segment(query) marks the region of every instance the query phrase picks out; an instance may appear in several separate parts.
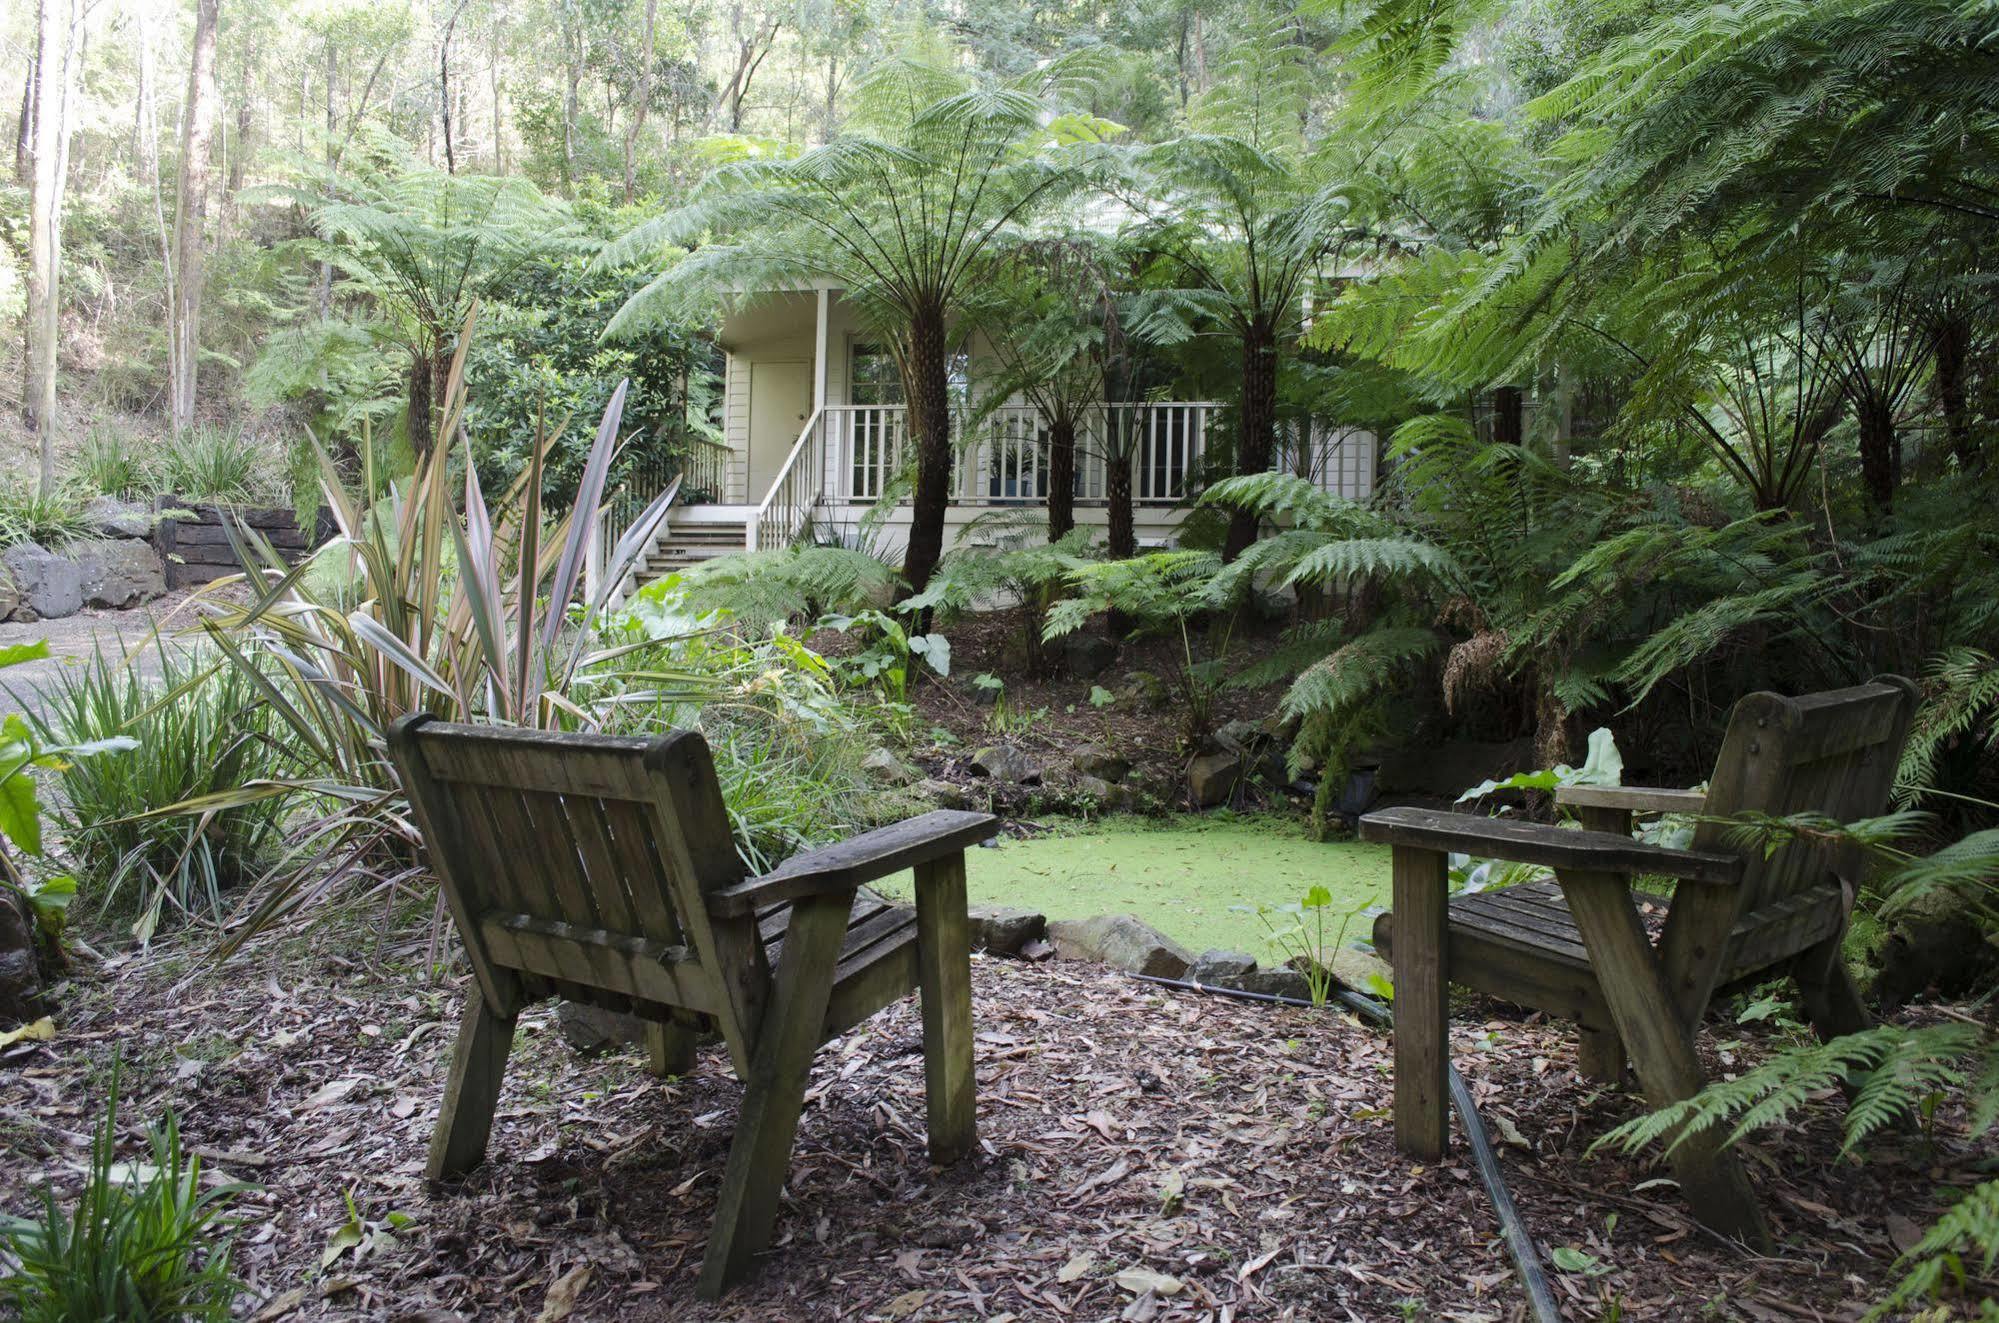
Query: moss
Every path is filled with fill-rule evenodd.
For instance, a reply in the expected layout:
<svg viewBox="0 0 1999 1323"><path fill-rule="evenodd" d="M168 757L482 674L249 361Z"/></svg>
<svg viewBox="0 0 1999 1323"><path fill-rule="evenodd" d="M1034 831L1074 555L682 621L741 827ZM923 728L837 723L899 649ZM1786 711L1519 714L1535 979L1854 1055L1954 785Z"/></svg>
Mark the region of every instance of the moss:
<svg viewBox="0 0 1999 1323"><path fill-rule="evenodd" d="M1216 817L1202 819L1180 818L1157 824L1141 819L1113 818L1081 828L969 851L968 872L971 903L1018 906L1063 919L1118 912L1135 915L1196 951L1217 947L1246 951L1269 963L1273 952L1253 907L1295 903L1314 885L1327 887L1334 899L1326 917L1329 942L1347 913L1388 904L1390 876L1388 848L1352 842L1322 843L1311 840L1297 823L1273 817ZM1372 921L1357 915L1347 926L1348 940L1366 935ZM906 880L887 888L908 897Z"/></svg>

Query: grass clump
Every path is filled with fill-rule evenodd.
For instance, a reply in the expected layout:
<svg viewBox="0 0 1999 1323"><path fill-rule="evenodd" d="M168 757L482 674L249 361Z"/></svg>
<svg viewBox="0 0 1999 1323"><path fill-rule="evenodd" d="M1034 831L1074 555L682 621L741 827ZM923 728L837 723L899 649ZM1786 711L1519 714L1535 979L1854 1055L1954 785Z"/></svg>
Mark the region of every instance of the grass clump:
<svg viewBox="0 0 1999 1323"><path fill-rule="evenodd" d="M71 542L92 536L94 529L86 511L89 496L74 486L58 486L45 495L31 482L9 481L0 484L0 548L33 542L56 550Z"/></svg>
<svg viewBox="0 0 1999 1323"><path fill-rule="evenodd" d="M85 662L58 672L32 719L44 739L73 745L122 736L138 743L117 758L70 759L57 771L62 793L59 820L82 882L102 890L97 904L104 913L137 914L140 936L148 936L167 915L219 917L224 892L255 875L281 853L281 797L248 797L203 811L159 814L168 805L183 805L281 776L284 760L254 678L238 667L221 665L214 653L171 646L156 636L147 646L159 652L158 676L146 677L132 655L108 656L101 649Z"/></svg>
<svg viewBox="0 0 1999 1323"><path fill-rule="evenodd" d="M250 503L273 496L282 484L274 472L274 457L260 441L238 429L198 426L168 438L158 454L154 484L162 491L192 501L228 503Z"/></svg>
<svg viewBox="0 0 1999 1323"><path fill-rule="evenodd" d="M201 1160L185 1150L172 1109L149 1131L149 1162L134 1165L117 1161L119 1069L114 1062L108 1107L94 1135L85 1183L67 1212L47 1185L38 1217L0 1220L0 1244L16 1266L0 1283L0 1302L22 1323L77 1323L116 1319L128 1323L229 1319L243 1285L231 1272L234 1225L225 1212L230 1201L247 1187L230 1184L203 1191Z"/></svg>

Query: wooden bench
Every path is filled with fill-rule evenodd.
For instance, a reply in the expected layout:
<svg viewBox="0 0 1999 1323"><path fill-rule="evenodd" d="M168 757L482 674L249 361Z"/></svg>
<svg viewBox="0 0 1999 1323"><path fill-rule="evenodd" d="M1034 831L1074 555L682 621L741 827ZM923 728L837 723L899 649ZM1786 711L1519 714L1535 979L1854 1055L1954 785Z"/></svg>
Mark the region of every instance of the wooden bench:
<svg viewBox="0 0 1999 1323"><path fill-rule="evenodd" d="M1736 704L1707 792L1613 787L1566 787L1556 801L1575 810L1584 830L1421 809L1391 809L1361 818L1361 837L1393 846L1393 909L1375 924L1375 941L1390 957L1395 971L1395 1128L1399 1148L1426 1161L1440 1157L1447 1143L1447 986L1453 982L1575 1021L1581 1028L1580 1066L1592 1078L1618 1080L1628 1051L1647 1100L1656 1108L1689 1097L1706 1083L1692 1038L1717 987L1776 972L1794 977L1814 1029L1826 1039L1864 1028L1869 1020L1840 952L1862 863L1850 846L1831 850L1801 838L1768 852L1761 841L1738 839L1736 815L1818 813L1842 824L1884 812L1917 703L1917 688L1905 678L1885 677L1868 684L1795 698L1757 692ZM1708 1225L1765 1246L1769 1234L1741 1166L1715 1129L1687 1139L1675 1154L1676 1175L1689 1202ZM1556 880L1447 899L1446 857L1450 851L1545 866ZM1690 849L1667 849L1632 838L1633 815L1665 811L1698 815ZM1633 897L1629 883L1636 874L1675 879L1672 897ZM1665 911L1655 945L1635 902Z"/></svg>
<svg viewBox="0 0 1999 1323"><path fill-rule="evenodd" d="M482 1162L517 1015L534 1001L559 996L648 1020L651 1063L660 1074L689 1070L698 1034L719 1030L745 1091L698 1287L703 1299L716 1299L769 1243L814 1054L824 1041L920 988L930 1155L939 1165L954 1162L976 1142L964 848L990 836L997 820L979 812L934 812L796 857L768 875L745 879L707 745L697 733L679 731L649 739L448 724L419 713L396 722L387 741L474 975L429 1156L431 1178L456 1177ZM862 889L864 883L914 868L916 908L890 905Z"/></svg>

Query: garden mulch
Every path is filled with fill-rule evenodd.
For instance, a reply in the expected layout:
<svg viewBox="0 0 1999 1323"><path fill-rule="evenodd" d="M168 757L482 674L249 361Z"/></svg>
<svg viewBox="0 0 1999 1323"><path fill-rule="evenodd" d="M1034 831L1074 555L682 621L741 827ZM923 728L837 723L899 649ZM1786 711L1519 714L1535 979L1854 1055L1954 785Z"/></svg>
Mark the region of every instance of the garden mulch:
<svg viewBox="0 0 1999 1323"><path fill-rule="evenodd" d="M912 998L820 1052L771 1258L718 1307L691 1295L740 1093L719 1047L708 1047L690 1078L662 1083L640 1072L636 1054L581 1058L564 1045L548 1007L525 1015L487 1164L452 1188L427 1184L422 1167L462 993L459 980L428 981L348 928L212 967L195 950L161 950L79 973L64 990L55 1039L0 1050L0 1207L27 1213L43 1180L68 1188L81 1168L115 1051L125 1065L129 1137L170 1102L213 1177L253 1181L238 1257L260 1320L634 1319L982 1320L1521 1319L1525 1311L1494 1217L1460 1144L1441 1166L1415 1166L1392 1150L1389 1039L1344 1014L1241 1003L1143 984L1090 965L974 959L981 1152L955 1169L935 1171L924 1158L920 1020ZM1835 1101L1749 1150L1783 1250L1760 1258L1706 1235L1640 1163L1584 1150L1637 1102L1579 1079L1568 1034L1478 1003L1455 1021L1455 1054L1502 1149L1508 1180L1544 1253L1563 1251L1555 1285L1570 1318L1679 1318L1856 1319L1884 1288L1896 1250L1939 1208L1941 1189L1977 1180L1961 1116L1945 1107L1930 1145L1897 1139L1867 1165L1839 1159ZM1764 1049L1730 1025L1710 1065L1737 1070Z"/></svg>

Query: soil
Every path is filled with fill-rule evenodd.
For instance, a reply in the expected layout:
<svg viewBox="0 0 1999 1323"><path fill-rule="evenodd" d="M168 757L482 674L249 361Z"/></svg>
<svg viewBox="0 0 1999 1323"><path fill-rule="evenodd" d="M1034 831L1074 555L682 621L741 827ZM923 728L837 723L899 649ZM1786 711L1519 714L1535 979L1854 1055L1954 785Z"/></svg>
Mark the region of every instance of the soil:
<svg viewBox="0 0 1999 1323"><path fill-rule="evenodd" d="M21 663L0 671L0 683L24 704L33 704L37 692L65 666L101 650L109 657L130 656L141 671L150 674L157 671L157 659L150 645L155 630L166 637L195 623L189 603L190 590L176 590L141 606L123 610L87 608L71 616L28 623L0 622L0 649L45 640L51 655L48 659Z"/></svg>
<svg viewBox="0 0 1999 1323"><path fill-rule="evenodd" d="M262 1319L921 1320L1521 1319L1524 1308L1493 1215L1460 1144L1440 1166L1412 1165L1391 1147L1389 1039L1344 1015L1182 994L1085 965L973 961L981 1144L975 1159L939 1172L923 1156L920 1014L909 998L820 1053L772 1251L755 1276L715 1307L691 1296L740 1093L716 1045L685 1080L654 1081L631 1055L581 1059L562 1044L548 1008L525 1014L486 1165L450 1187L426 1183L423 1167L464 980L430 981L374 941L371 917L211 968L198 948L162 949L80 973L64 991L56 1038L0 1049L0 1209L28 1213L43 1181L73 1187L116 1053L123 1056L127 1156L139 1154L140 1126L173 1104L210 1180L250 1180L236 1260ZM1783 1249L1759 1258L1703 1233L1644 1165L1618 1156L1586 1157L1588 1143L1641 1105L1576 1075L1571 1034L1479 1004L1455 1019L1454 1054L1502 1150L1506 1178L1544 1255L1565 1250L1555 1286L1570 1319L1857 1319L1890 1280L1896 1248L1996 1156L1993 1141L1967 1142L1962 1108L1945 1105L1927 1146L1913 1136L1873 1145L1866 1162L1838 1159L1837 1101L1816 1102L1753 1146L1751 1167ZM1761 1025L1708 1036L1709 1068L1740 1071L1770 1047Z"/></svg>
<svg viewBox="0 0 1999 1323"><path fill-rule="evenodd" d="M1038 674L1025 665L1021 612L1013 609L968 614L945 629L953 647L950 677L925 673L910 695L919 717L944 737L916 754L916 761L931 776L969 788L980 804L1016 814L1063 806L1064 785L1074 780L1068 752L1083 744L1103 745L1132 761L1129 783L1140 790L1139 807L1156 812L1187 807L1185 777L1188 762L1212 733L1234 719L1256 723L1274 711L1282 687L1223 687L1216 692L1206 721L1195 725L1174 682L1185 661L1179 636L1119 640L1116 661L1095 678L1067 674L1060 641L1045 646L1045 664ZM1003 743L1033 755L1047 770L1042 791L992 783L970 771L971 758L979 749ZM1227 656L1237 667L1263 655L1273 643L1280 627L1253 620L1238 629ZM1304 801L1299 792L1245 779L1231 805L1237 809L1288 807ZM983 675L1003 680L1003 705L996 704L976 680ZM1105 638L1120 639L1104 621L1096 621L1089 631ZM1107 707L1091 704L1095 688L1115 696ZM1209 656L1207 638L1195 637L1196 658Z"/></svg>

